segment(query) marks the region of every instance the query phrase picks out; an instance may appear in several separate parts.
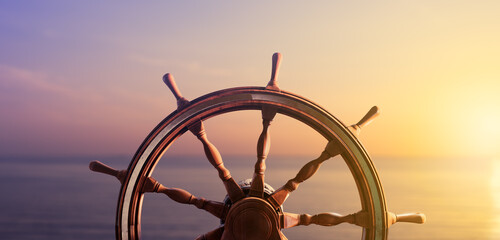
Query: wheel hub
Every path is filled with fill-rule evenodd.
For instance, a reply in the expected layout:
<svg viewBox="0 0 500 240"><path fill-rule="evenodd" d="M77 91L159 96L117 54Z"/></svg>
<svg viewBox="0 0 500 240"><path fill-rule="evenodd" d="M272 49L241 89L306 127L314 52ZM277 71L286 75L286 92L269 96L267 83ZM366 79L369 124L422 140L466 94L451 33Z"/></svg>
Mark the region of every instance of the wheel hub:
<svg viewBox="0 0 500 240"><path fill-rule="evenodd" d="M278 220L279 218L277 213L268 202L262 199L253 197L249 197L239 201L233 205L228 213L226 220L225 230L236 239L261 240L270 239L274 231L278 231Z"/></svg>

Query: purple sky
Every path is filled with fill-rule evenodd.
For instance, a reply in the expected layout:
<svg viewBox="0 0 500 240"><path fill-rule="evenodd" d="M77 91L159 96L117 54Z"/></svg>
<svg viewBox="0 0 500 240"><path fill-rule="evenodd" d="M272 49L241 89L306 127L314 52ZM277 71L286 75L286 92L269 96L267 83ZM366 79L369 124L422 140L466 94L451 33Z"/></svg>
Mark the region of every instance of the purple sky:
<svg viewBox="0 0 500 240"><path fill-rule="evenodd" d="M371 153L380 155L435 156L482 156L499 157L500 123L500 32L499 3L494 1L475 3L464 1L433 1L373 3L346 1L334 2L301 3L285 1L255 4L245 3L185 2L109 3L81 1L2 1L0 8L0 155L10 155L133 154L148 132L175 108L175 101L160 79L165 72L173 73L183 94L191 99L216 90L239 86L264 86L269 79L271 54L279 50L284 56L279 78L281 88L309 98L323 106L347 124L356 123L371 106L378 105L382 110L382 116L363 131L361 139ZM210 136L224 154L253 154L260 127L259 114L243 113L211 120L207 125ZM323 139L293 121L281 116L273 125L273 151L282 154L313 154L323 147ZM176 146L179 153L199 143L187 136ZM233 136L220 130L223 126L237 133ZM302 144L297 138L308 139Z"/></svg>

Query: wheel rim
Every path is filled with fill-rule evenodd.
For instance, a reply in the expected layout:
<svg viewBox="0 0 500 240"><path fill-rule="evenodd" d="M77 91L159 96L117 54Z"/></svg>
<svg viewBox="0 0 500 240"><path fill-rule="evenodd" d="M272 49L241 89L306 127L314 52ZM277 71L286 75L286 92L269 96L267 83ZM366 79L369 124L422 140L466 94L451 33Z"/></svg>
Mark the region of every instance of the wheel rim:
<svg viewBox="0 0 500 240"><path fill-rule="evenodd" d="M274 106L278 112L298 120L308 125L324 136L328 140L337 139L345 150L342 157L348 166L355 180L363 210L368 212L374 225L370 228L364 228L362 239L386 239L387 233L386 204L382 187L374 167L367 153L362 145L339 120L318 105L300 96L284 91L267 90L261 87L245 87L222 90L205 95L194 100L182 110L173 112L157 125L140 146L129 166L128 173L120 192L117 208L116 225L116 239L140 239L141 223L141 212L143 195L140 191L144 179L150 176L159 160L171 144L186 131L187 127L196 121L206 119L230 112L244 110L259 110L264 106Z"/></svg>

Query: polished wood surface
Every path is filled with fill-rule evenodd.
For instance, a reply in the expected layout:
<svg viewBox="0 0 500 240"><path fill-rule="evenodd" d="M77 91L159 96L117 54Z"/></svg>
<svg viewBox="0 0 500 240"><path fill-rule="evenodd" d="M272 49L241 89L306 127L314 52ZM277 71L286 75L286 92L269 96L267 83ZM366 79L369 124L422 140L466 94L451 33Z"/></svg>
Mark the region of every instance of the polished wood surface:
<svg viewBox="0 0 500 240"><path fill-rule="evenodd" d="M282 234L280 234L279 221L279 216L272 206L264 199L255 197L247 197L234 204L230 209L226 220L224 233L221 239L241 239L256 240L267 239L278 240L282 239Z"/></svg>
<svg viewBox="0 0 500 240"><path fill-rule="evenodd" d="M224 227L222 226L223 227L219 227L211 231L201 235L196 238L196 240L218 240L222 238L223 230L224 232Z"/></svg>

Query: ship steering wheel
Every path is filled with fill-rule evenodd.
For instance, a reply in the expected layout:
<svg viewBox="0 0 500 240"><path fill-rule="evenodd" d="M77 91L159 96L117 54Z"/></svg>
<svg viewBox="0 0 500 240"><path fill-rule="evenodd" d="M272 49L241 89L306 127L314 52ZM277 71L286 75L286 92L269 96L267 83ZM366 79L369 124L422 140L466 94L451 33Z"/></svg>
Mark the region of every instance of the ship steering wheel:
<svg viewBox="0 0 500 240"><path fill-rule="evenodd" d="M406 222L421 223L425 222L425 215L420 213L404 214L397 215L387 211L385 196L376 170L367 152L357 137L361 128L378 115L378 108L374 107L356 124L347 127L322 107L305 98L278 88L277 77L282 54L274 53L272 59L272 70L271 79L266 87L241 87L222 90L210 93L190 101L183 97L177 87L171 74L167 74L162 78L174 95L177 101L178 108L157 125L142 143L126 170L118 171L98 161L91 162L89 166L91 170L108 174L117 177L122 184L116 214L116 238L122 240L140 240L141 224L141 212L144 194L153 192L165 194L174 201L185 204L191 204L212 214L221 220L224 224L210 232L201 235L196 239L223 240L241 239L276 240L287 239L280 229L312 224L327 226L333 226L345 222L356 225L363 229L362 240L385 240L388 236L388 229L394 222ZM175 140L187 131L192 132L202 143L206 157L216 170L227 192L228 201L222 202L212 201L197 197L182 189L166 187L151 177L157 163ZM298 214L283 211L281 207L299 184L313 176L323 162L337 155L341 156L352 174L358 191L361 204L359 211L346 215L341 215L336 213ZM276 114L283 114L306 124L323 136L328 143L318 157L304 165L295 176L275 191L269 191L265 182L266 159L270 148L269 126ZM261 133L257 143L257 159L252 179L244 185L237 184L224 164L221 156L216 147L209 141L203 125L204 120L220 115L242 110L261 110L263 122Z"/></svg>

